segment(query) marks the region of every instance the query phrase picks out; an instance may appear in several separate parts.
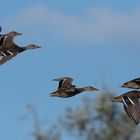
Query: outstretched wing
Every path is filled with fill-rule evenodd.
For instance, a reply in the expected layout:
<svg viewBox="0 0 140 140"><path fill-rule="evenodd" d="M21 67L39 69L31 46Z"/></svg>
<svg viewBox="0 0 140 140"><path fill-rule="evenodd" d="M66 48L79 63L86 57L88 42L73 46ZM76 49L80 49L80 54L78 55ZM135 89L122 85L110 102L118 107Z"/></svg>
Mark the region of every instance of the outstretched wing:
<svg viewBox="0 0 140 140"><path fill-rule="evenodd" d="M63 78L54 79L54 81L59 81L58 89L64 88L62 89L68 88L72 86L72 83L73 79L68 77L61 77Z"/></svg>
<svg viewBox="0 0 140 140"><path fill-rule="evenodd" d="M137 97L131 98L127 96L123 96L122 98L123 98L124 109L129 117L136 123L134 124L138 124L139 123L140 115L139 100Z"/></svg>
<svg viewBox="0 0 140 140"><path fill-rule="evenodd" d="M0 61L0 65L4 64L5 63L17 55L15 54L11 55L3 56Z"/></svg>
<svg viewBox="0 0 140 140"><path fill-rule="evenodd" d="M8 37L5 35L0 35L0 47L1 49L3 44L4 46L5 39Z"/></svg>

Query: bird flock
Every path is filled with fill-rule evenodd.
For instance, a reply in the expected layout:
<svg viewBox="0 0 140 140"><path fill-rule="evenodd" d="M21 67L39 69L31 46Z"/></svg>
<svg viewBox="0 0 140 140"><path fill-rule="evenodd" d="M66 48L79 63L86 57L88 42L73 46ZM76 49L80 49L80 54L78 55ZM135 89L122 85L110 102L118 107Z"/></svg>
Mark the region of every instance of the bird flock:
<svg viewBox="0 0 140 140"><path fill-rule="evenodd" d="M23 34L13 31L12 31L6 34L0 34L0 57L1 57L0 61L0 65L4 64L5 63L14 57L18 54L24 51L38 48L42 48L41 47L33 44L23 47L18 46L14 41L14 37L21 35ZM112 102L118 102L123 103L123 106L126 113L135 123L135 124L139 124L140 116L140 108L139 104L140 92L139 90L133 90L119 96L112 99ZM57 97L66 98L74 96L82 92L87 91L97 91L98 89L94 87L90 86L86 86L81 88L77 88L76 86L72 84L73 79L69 77L61 77L53 80L59 82L57 90L49 94L52 97ZM135 89L140 89L140 78L139 78L132 80L125 83L121 85L121 87ZM0 27L0 33L2 30L1 25Z"/></svg>

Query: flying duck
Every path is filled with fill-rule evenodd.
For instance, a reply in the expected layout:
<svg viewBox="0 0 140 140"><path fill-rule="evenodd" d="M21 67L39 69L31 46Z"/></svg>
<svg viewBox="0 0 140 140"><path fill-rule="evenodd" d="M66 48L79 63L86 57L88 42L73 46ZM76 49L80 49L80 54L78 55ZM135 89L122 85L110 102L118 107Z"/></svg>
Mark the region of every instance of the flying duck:
<svg viewBox="0 0 140 140"><path fill-rule="evenodd" d="M136 125L139 124L140 114L139 97L140 99L140 91L132 90L134 91L130 91L119 96L114 98L113 100L112 98L112 102L118 102L123 103L123 105L124 109L129 117L134 121Z"/></svg>
<svg viewBox="0 0 140 140"><path fill-rule="evenodd" d="M11 49L5 51L4 49L4 51L0 51L0 56L2 56L1 60L0 61L0 65L5 63L9 60L11 59L18 54L24 51L38 48L42 48L41 47L33 44L31 44L27 46L23 47L19 47L18 45L14 44L13 44Z"/></svg>
<svg viewBox="0 0 140 140"><path fill-rule="evenodd" d="M99 90L91 86L87 86L82 88L76 88L74 84L73 86L72 83L73 79L68 77L61 77L63 78L54 79L55 81L59 81L59 83L57 91L53 92L49 94L51 97L59 97L66 98L74 96L82 92L87 91L92 91Z"/></svg>
<svg viewBox="0 0 140 140"><path fill-rule="evenodd" d="M136 78L136 79L131 80L121 85L121 87L129 88L136 89L140 89L140 78Z"/></svg>

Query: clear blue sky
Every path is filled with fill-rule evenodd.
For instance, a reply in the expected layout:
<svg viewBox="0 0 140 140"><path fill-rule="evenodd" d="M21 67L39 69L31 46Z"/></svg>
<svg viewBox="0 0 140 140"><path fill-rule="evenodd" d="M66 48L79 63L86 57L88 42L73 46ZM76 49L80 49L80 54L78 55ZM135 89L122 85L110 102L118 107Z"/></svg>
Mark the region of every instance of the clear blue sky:
<svg viewBox="0 0 140 140"><path fill-rule="evenodd" d="M77 106L80 102L80 99L87 94L96 98L96 94L89 92L68 99L52 98L48 97L48 94L57 88L57 83L51 80L63 76L69 76L74 78L74 84L80 87L88 85L92 85L101 90L104 84L109 89L116 92L118 95L127 91L118 87L124 82L140 76L140 24L140 1L136 0L119 0L115 1L109 0L86 0L88 1L74 0L69 1L63 0L23 0L25 1L15 0L9 2L5 1L1 1L1 10L0 14L1 20L1 25L3 29L2 33L6 33L10 31L14 30L23 34L24 36L16 37L15 41L18 45L23 46L34 43L42 47L43 48L22 53L17 56L5 64L0 66L1 88L0 108L1 112L0 123L0 128L1 132L0 139L16 139L21 140L30 139L30 132L33 130L31 121L19 122L18 117L28 113L25 107L26 103L30 102L36 105L39 111L40 118L45 118L47 115L48 122L56 119L59 115L63 113L64 108L69 105Z"/></svg>

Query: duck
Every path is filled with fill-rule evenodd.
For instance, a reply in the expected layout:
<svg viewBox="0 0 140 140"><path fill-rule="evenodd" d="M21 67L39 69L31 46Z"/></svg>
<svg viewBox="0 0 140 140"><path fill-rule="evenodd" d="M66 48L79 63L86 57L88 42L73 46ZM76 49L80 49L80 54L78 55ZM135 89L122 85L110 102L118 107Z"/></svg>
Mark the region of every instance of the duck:
<svg viewBox="0 0 140 140"><path fill-rule="evenodd" d="M140 89L140 78L135 78L137 79L134 79L122 84L121 87L135 89Z"/></svg>
<svg viewBox="0 0 140 140"><path fill-rule="evenodd" d="M14 57L18 54L24 51L28 50L37 49L35 48L40 48L42 47L33 44L27 45L29 46L21 47L15 44L13 44L12 48L8 50L4 50L0 51L0 56L2 56L1 60L0 61L0 65L1 65L5 63Z"/></svg>
<svg viewBox="0 0 140 140"><path fill-rule="evenodd" d="M69 77L61 77L63 78L54 79L54 81L59 81L58 89L55 91L49 94L51 97L57 97L66 98L74 96L82 92L87 91L94 91L99 90L91 86L87 86L80 88L76 88L74 84L73 86L72 83L73 79Z"/></svg>
<svg viewBox="0 0 140 140"><path fill-rule="evenodd" d="M5 50L10 49L13 45L14 42L13 41L15 36L17 36L22 35L22 34L15 31L12 31L6 34L0 35L0 50L5 49Z"/></svg>
<svg viewBox="0 0 140 140"><path fill-rule="evenodd" d="M132 91L130 91L123 94L112 99L112 103L113 102L123 103L123 107L126 113L131 120L137 125L139 124L140 114L139 97L140 99L140 91L134 90Z"/></svg>

